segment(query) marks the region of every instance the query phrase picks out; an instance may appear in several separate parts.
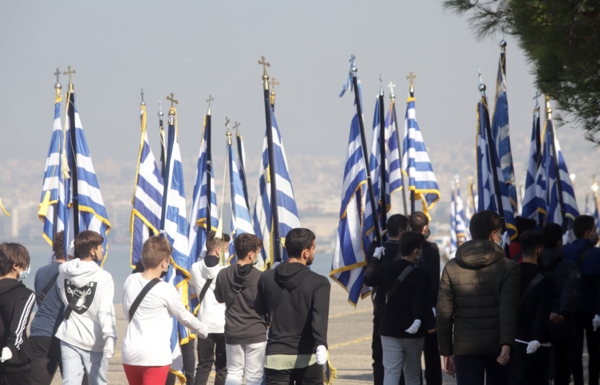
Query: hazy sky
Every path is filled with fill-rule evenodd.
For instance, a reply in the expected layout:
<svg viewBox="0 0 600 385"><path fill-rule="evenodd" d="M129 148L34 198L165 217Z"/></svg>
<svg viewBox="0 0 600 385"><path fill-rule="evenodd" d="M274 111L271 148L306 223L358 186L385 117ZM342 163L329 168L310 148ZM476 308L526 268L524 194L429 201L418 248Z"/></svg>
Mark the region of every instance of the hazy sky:
<svg viewBox="0 0 600 385"><path fill-rule="evenodd" d="M64 72L69 64L78 72L73 78L77 95L77 104L92 156L134 163L138 153L140 88L145 90L151 146L158 150L157 119L157 99L162 99L165 115L168 109L165 97L172 91L178 100L179 134L183 157L197 157L202 121L209 93L213 96L213 147L216 154L224 154L224 116L239 122L249 156L257 157L261 152L265 123L262 95L262 67L256 63L263 54L271 65L268 73L282 83L277 88L276 114L289 157L300 154L345 156L352 108L352 94L338 97L348 72L350 53L354 54L362 82L366 126L370 128L380 73L386 86L391 79L397 86L399 116L405 116L406 74L416 72L417 117L426 143L454 145L466 141L474 144L476 124L476 104L479 99L477 69L481 68L492 104L499 53L497 41L476 42L464 18L443 13L440 1L304 1L299 2L267 1L143 1L39 1L35 3L8 0L0 5L0 48L2 65L0 103L3 119L1 160L23 157L45 158L52 129L55 72L57 67ZM513 39L507 36L507 68L511 134L516 138L530 138L534 91L530 67ZM587 148L580 132L563 130L570 135L578 135L577 145ZM64 91L69 79L61 75ZM515 154L515 158L524 159L528 154ZM389 90L385 88L387 110Z"/></svg>

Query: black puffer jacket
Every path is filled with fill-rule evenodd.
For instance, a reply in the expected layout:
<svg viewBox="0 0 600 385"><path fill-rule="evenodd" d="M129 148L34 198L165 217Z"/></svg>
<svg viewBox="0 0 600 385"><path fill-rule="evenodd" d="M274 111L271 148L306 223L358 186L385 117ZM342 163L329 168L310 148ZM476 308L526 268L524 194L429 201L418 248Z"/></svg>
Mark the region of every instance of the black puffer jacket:
<svg viewBox="0 0 600 385"><path fill-rule="evenodd" d="M576 263L565 258L563 253L557 250L545 248L542 257L544 264L544 271L554 279L556 286L552 311L563 316L566 321L559 323L554 323L549 321L550 334L552 339L567 340L573 338L575 333L575 321L573 316L577 308L577 300L578 290L580 283L580 273Z"/></svg>
<svg viewBox="0 0 600 385"><path fill-rule="evenodd" d="M441 280L437 308L437 323L440 354L444 356L455 355L492 355L499 354L503 345L514 347L516 332L520 290L520 270L517 264L504 256L503 251L491 241L474 240L465 243L458 248L455 258L446 264Z"/></svg>

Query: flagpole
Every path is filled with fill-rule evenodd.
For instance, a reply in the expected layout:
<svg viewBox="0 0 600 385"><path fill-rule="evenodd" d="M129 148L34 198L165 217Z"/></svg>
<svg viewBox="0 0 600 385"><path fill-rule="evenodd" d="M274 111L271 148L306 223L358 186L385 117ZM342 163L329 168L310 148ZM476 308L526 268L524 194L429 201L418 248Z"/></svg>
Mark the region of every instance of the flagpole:
<svg viewBox="0 0 600 385"><path fill-rule="evenodd" d="M357 68L353 62L351 71L355 97L355 102L357 109L357 114L361 136L361 138L366 175L371 208L373 214L375 231L376 238L378 245L383 245L382 241L381 232L377 218L377 214L372 182L370 171L369 160L367 149L364 125L362 111L357 75Z"/></svg>
<svg viewBox="0 0 600 385"><path fill-rule="evenodd" d="M211 125L212 115L211 110L210 103L213 99L210 95L207 101L209 104L206 117L206 128L205 126L206 134L206 158L207 192L206 197L207 201L206 212L206 231L207 237L212 228L212 219L211 215L212 201L211 203L212 193L211 191L212 187L212 167L211 144ZM200 176L200 184L201 186L202 177L204 176Z"/></svg>
<svg viewBox="0 0 600 385"><path fill-rule="evenodd" d="M167 142L165 143L166 159L166 164L164 177L163 204L162 202L161 219L160 230L164 230L165 228L167 206L170 174L170 167L169 167L172 155L172 150L175 139L176 112L173 106L173 103L178 104L178 101L174 99L173 92L170 99L168 95L166 99L171 101L171 107L168 114L168 125L169 123Z"/></svg>
<svg viewBox="0 0 600 385"><path fill-rule="evenodd" d="M73 212L73 233L75 237L79 234L79 221L78 182L77 159L76 147L77 139L75 123L75 109L74 105L75 99L74 86L71 79L71 74L76 73L76 70L71 71L71 67L68 65L68 71L63 73L65 75L69 74L69 87L68 91L69 97L68 115L70 131L71 159L70 169L72 170L71 177L72 192Z"/></svg>
<svg viewBox="0 0 600 385"><path fill-rule="evenodd" d="M407 79L410 79L411 82L409 90L409 94L411 98L414 98L414 92L413 79L417 77L416 76L415 74L413 78L413 74L411 71L410 76L407 76ZM415 190L411 189L410 199L411 205L411 216L415 211ZM407 162L407 166L408 168L408 164Z"/></svg>
<svg viewBox="0 0 600 385"><path fill-rule="evenodd" d="M161 158L160 156L161 163L160 167L162 172L161 174L164 178L166 165L165 151L166 145L165 140L165 136L163 126L163 115L164 115L162 111L161 101L159 99L159 110L158 114L159 120L159 131L161 147Z"/></svg>
<svg viewBox="0 0 600 385"><path fill-rule="evenodd" d="M386 186L387 182L386 177L386 151L385 146L386 142L385 133L385 123L384 100L384 92L382 88L380 88L379 103L380 137L379 136L380 154L380 183L381 199L382 213L382 230L386 230L387 214ZM378 219L378 215L375 213L374 217L377 222Z"/></svg>
<svg viewBox="0 0 600 385"><path fill-rule="evenodd" d="M272 218L273 247L274 251L275 262L282 262L282 257L281 242L280 238L279 219L276 179L275 159L273 145L273 132L271 115L273 110L270 104L269 85L269 77L265 68L271 64L266 62L263 55L258 63L258 64L263 66L263 87L266 123L268 152L270 187L270 194Z"/></svg>
<svg viewBox="0 0 600 385"><path fill-rule="evenodd" d="M546 94L547 128L550 122L550 126L548 132L550 136L552 153L554 160L554 166L556 174L556 179L562 224L563 232L567 232L566 211L563 196L562 182L561 181L558 156L555 144L555 133L553 125L552 116L552 110L550 104L550 100L549 95Z"/></svg>
<svg viewBox="0 0 600 385"><path fill-rule="evenodd" d="M393 91L393 85L394 84L390 83L391 87L391 91L390 98L392 101L394 124L396 133L396 137L399 154L399 160L401 166L402 163L402 143L400 139L400 135L398 127L398 122L396 110L395 95ZM406 215L408 214L406 196L406 189L404 181L404 174L400 166L400 172L402 181L402 193L404 213Z"/></svg>
<svg viewBox="0 0 600 385"><path fill-rule="evenodd" d="M243 139L239 132L238 126L239 128L240 123L235 122L234 127L236 130L236 138L238 155L240 167L240 171L243 176L242 181L242 187L245 195L245 199L248 210L250 210L249 199L246 178L246 166L244 162L244 155L242 149L243 143Z"/></svg>

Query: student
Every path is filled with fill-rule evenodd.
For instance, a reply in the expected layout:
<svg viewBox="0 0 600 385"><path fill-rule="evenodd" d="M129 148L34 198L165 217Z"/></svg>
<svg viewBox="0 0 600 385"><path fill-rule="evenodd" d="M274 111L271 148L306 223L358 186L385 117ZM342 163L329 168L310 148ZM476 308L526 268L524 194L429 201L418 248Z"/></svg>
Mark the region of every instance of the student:
<svg viewBox="0 0 600 385"><path fill-rule="evenodd" d="M364 284L370 286L381 286L386 293L387 300L381 320L380 333L383 350L384 380L384 385L397 385L403 371L406 385L420 385L420 361L425 335L434 325L427 325L427 315L431 311L428 302L430 279L426 270L415 266L421 255L422 246L425 239L422 234L408 230L400 236L400 251L402 258L381 264L377 257L372 258L365 271Z"/></svg>
<svg viewBox="0 0 600 385"><path fill-rule="evenodd" d="M59 275L59 267L65 262L64 239L64 231L55 233L52 246L54 262L42 267L36 272L34 284L38 309L30 326L30 342L33 358L31 365L31 379L32 385L49 385L52 381L58 367L62 372L62 364L60 340L55 337L56 331L63 320L64 306L57 283L57 279Z"/></svg>
<svg viewBox="0 0 600 385"><path fill-rule="evenodd" d="M224 330L225 324L225 314L226 306L222 303L218 303L215 297L216 278L220 271L227 267L219 265L221 253L226 249L230 238L227 234L223 234L223 240L215 238L216 233L211 230L206 241L206 256L192 265L191 271L192 283L196 290L200 304L197 315L199 321L206 325L208 329L208 335L206 339L198 340L198 363L195 376L195 385L206 385L214 363L216 373L215 385L224 385L227 374L227 361Z"/></svg>
<svg viewBox="0 0 600 385"><path fill-rule="evenodd" d="M27 277L30 271L30 257L26 248L16 243L1 243L0 248L0 314L2 321L0 325L0 385L31 385L30 376L31 369L30 364L32 357L31 351L26 331L32 309L35 302L35 294L21 282Z"/></svg>
<svg viewBox="0 0 600 385"><path fill-rule="evenodd" d="M373 325L372 352L374 385L382 385L384 376L383 357L383 353L379 331L382 316L385 303L385 291L380 287L375 287L373 297ZM379 259L383 262L391 261L400 253L399 240L401 234L409 228L409 221L407 216L396 214L389 217L386 225L388 239L378 252ZM372 257L376 250L377 246L377 242L373 241L368 251L368 261Z"/></svg>
<svg viewBox="0 0 600 385"><path fill-rule="evenodd" d="M571 373L569 351L576 334L575 327L575 315L577 296L580 280L579 268L576 263L565 258L562 252L563 242L562 238L563 232L561 226L555 223L550 223L543 226L542 233L544 239L543 270L553 278L556 284L556 288L549 322L549 327L551 339L551 369L550 376L553 380L554 385L569 385Z"/></svg>
<svg viewBox="0 0 600 385"><path fill-rule="evenodd" d="M589 380L589 384L598 384L600 376L600 334L597 330L600 326L600 249L595 247L599 242L598 230L596 226L594 216L582 215L574 219L572 229L577 240L563 247L563 252L566 258L576 263L580 269L581 281L578 293L577 308L575 315L576 335L571 348L571 367L574 385L583 385L584 381L582 359L584 344L583 339L585 334L587 341Z"/></svg>
<svg viewBox="0 0 600 385"><path fill-rule="evenodd" d="M141 259L145 269L143 273L136 273L129 276L126 281L123 290L123 311L129 323L122 346L122 362L129 384L134 385L164 385L166 380L172 360L171 347L171 337L173 325L173 316L184 326L194 331L199 338L205 338L208 334L208 328L191 314L182 303L181 296L173 286L161 280L168 270L173 249L166 238L152 236L143 244Z"/></svg>
<svg viewBox="0 0 600 385"><path fill-rule="evenodd" d="M80 385L84 372L88 374L89 385L107 384L107 376L108 359L113 356L117 335L115 327L115 313L113 304L114 290L114 283L111 275L96 264L104 252L103 237L96 232L87 230L77 234L74 245L77 254L73 260L61 264L57 283L65 309L64 318L56 333L56 337L61 340L61 350L63 370L63 385Z"/></svg>
<svg viewBox="0 0 600 385"><path fill-rule="evenodd" d="M271 323L267 345L265 365L266 385L310 385L323 383L323 365L327 363L327 335L330 293L331 286L327 278L312 271L307 267L313 263L315 256L315 235L310 229L296 228L287 232L285 244L289 261L283 261L274 268L263 273L258 282L258 294L256 300L256 309L258 313L270 319Z"/></svg>
<svg viewBox="0 0 600 385"><path fill-rule="evenodd" d="M237 263L220 271L217 277L214 293L217 302L226 304L225 338L227 358L227 370L226 385L240 385L245 375L247 385L256 385L261 384L263 377L263 369L266 345L266 320L256 312L255 303L257 292L257 287L261 272L252 266L257 263L262 246L261 238L251 234L245 233L237 236L234 242L235 252L238 259Z"/></svg>
<svg viewBox="0 0 600 385"><path fill-rule="evenodd" d="M472 217L469 227L473 240L466 242L458 248L455 258L447 263L442 274L437 310L437 324L440 352L444 359L444 369L451 377L456 377L458 385L483 383L485 374L488 385L498 384L504 385L509 382L510 372L510 353L515 345L519 299L520 281L520 270L517 263L505 257L500 245L502 241L502 218L494 212L483 209Z"/></svg>
<svg viewBox="0 0 600 385"><path fill-rule="evenodd" d="M522 261L520 265L521 272L520 299L516 339L516 345L512 355L512 362L510 385L548 385L548 366L550 359L551 348L549 327L548 323L550 318L556 285L552 277L544 273L538 262L543 252L544 238L538 231L528 230L520 234L520 250Z"/></svg>

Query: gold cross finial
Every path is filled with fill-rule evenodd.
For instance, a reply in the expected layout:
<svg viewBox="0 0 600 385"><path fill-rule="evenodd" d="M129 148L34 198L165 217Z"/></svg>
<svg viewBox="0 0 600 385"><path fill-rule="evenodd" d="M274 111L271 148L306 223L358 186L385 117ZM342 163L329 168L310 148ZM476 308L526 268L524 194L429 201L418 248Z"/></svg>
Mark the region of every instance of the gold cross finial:
<svg viewBox="0 0 600 385"><path fill-rule="evenodd" d="M410 72L410 75L405 78L408 80L410 80L410 85L412 88L413 84L414 78L415 80L417 76L412 73L414 72Z"/></svg>
<svg viewBox="0 0 600 385"><path fill-rule="evenodd" d="M391 94L394 94L394 89L396 86L397 85L393 84L394 83L390 81L390 82L387 87L390 89Z"/></svg>
<svg viewBox="0 0 600 385"><path fill-rule="evenodd" d="M234 127L237 131L238 129L238 128L240 125L240 123L236 122L235 121Z"/></svg>
<svg viewBox="0 0 600 385"><path fill-rule="evenodd" d="M209 109L211 106L211 102L214 101L214 98L212 98L212 95L209 95L209 97L206 101L209 105Z"/></svg>
<svg viewBox="0 0 600 385"><path fill-rule="evenodd" d="M174 94L172 93L170 93L170 97L168 96L165 98L171 102L171 108L174 108L173 103L178 104L178 101L174 99Z"/></svg>
<svg viewBox="0 0 600 385"><path fill-rule="evenodd" d="M68 70L67 72L63 72L64 75L69 75L69 80L70 84L72 82L71 75L76 73L76 70L72 70L71 72L71 66L68 66Z"/></svg>
<svg viewBox="0 0 600 385"><path fill-rule="evenodd" d="M273 76L272 79L269 83L271 87L272 92L274 93L274 91L275 85L279 85L280 83L275 81L275 79Z"/></svg>
<svg viewBox="0 0 600 385"><path fill-rule="evenodd" d="M265 75L267 74L266 67L270 67L270 63L266 62L264 56L261 56L261 60L258 61L258 64L263 66L263 70Z"/></svg>

